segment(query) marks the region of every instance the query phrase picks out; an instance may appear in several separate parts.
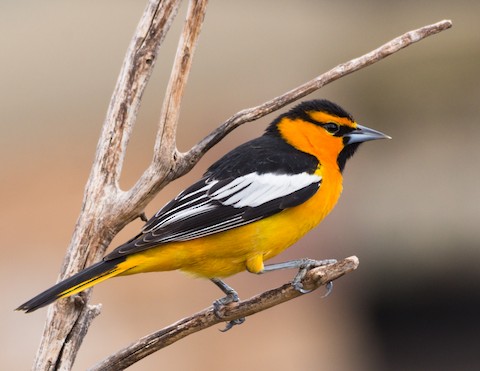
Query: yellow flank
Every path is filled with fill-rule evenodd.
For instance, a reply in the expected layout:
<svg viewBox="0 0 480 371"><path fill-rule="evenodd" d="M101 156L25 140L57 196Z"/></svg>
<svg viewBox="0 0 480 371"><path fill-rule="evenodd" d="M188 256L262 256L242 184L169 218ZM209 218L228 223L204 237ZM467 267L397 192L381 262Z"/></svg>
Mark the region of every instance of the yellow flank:
<svg viewBox="0 0 480 371"><path fill-rule="evenodd" d="M319 191L303 204L287 209L265 219L220 233L188 241L167 243L127 257L121 265L132 267L119 274L124 275L154 271L181 270L197 276L212 278L229 276L245 270L255 273L261 272L264 267L263 262L275 256L293 244L324 219L336 204L342 191L342 176L337 164L337 157L343 147L342 138L333 137L322 128L304 121L285 118L278 125L281 134L289 143L305 152L315 155L321 162L316 172L322 179ZM328 136L328 141L323 137Z"/></svg>

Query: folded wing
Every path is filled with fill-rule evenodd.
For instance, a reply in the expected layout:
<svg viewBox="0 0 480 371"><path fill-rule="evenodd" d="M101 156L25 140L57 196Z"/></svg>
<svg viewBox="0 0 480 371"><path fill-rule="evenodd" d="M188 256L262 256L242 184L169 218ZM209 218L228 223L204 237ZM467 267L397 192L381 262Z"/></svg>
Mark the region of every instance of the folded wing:
<svg viewBox="0 0 480 371"><path fill-rule="evenodd" d="M220 180L205 177L181 193L150 219L145 226L140 234L105 257L108 260L138 252L165 243L177 241L185 241L210 235L251 223L279 212L285 209L299 205L307 200L317 192L321 182L321 177L305 172L297 174L278 174L270 173L260 174L253 172L239 177Z"/></svg>

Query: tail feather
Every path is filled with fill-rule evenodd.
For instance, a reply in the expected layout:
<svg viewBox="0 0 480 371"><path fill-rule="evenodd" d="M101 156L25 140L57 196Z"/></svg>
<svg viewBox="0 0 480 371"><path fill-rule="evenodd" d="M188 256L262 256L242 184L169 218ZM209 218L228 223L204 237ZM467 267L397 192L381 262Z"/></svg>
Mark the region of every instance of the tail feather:
<svg viewBox="0 0 480 371"><path fill-rule="evenodd" d="M125 271L127 269L119 267L119 264L126 260L124 257L107 261L102 261L93 265L78 273L56 284L18 307L16 310L28 313L36 310L51 303L60 298L71 296L88 288L102 281L119 274Z"/></svg>

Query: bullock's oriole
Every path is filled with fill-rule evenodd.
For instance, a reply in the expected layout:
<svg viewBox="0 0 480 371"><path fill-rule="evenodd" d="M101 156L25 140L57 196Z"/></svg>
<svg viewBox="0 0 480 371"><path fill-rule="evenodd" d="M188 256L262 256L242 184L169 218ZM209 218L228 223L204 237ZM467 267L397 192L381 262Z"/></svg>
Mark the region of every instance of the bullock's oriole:
<svg viewBox="0 0 480 371"><path fill-rule="evenodd" d="M275 119L261 136L235 148L210 167L201 179L182 192L153 216L138 235L105 256L103 260L62 281L23 304L16 309L31 312L60 298L71 296L111 277L154 271L181 270L197 276L209 278L228 295L220 304L239 299L236 293L220 279L245 270L255 273L286 267L299 267L303 261L265 266L264 262L293 244L324 219L337 202L342 190L342 174L345 164L362 142L390 137L377 131L361 126L341 107L326 100L315 100L302 103ZM298 278L295 283L297 289L302 290Z"/></svg>

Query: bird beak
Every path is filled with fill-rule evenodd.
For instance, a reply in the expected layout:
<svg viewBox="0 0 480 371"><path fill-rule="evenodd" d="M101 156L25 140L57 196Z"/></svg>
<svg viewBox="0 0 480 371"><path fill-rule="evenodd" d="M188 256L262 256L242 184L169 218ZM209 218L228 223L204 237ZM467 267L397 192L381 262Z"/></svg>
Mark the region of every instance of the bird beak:
<svg viewBox="0 0 480 371"><path fill-rule="evenodd" d="M361 143L367 141L381 139L391 139L391 137L380 132L367 127L363 126L357 124L357 128L343 137L348 138L347 144L357 143Z"/></svg>

